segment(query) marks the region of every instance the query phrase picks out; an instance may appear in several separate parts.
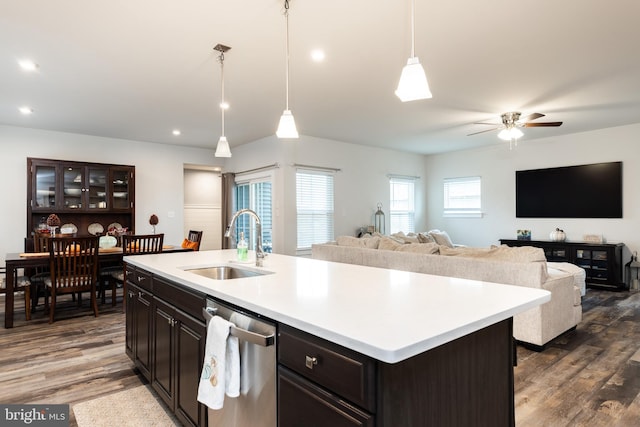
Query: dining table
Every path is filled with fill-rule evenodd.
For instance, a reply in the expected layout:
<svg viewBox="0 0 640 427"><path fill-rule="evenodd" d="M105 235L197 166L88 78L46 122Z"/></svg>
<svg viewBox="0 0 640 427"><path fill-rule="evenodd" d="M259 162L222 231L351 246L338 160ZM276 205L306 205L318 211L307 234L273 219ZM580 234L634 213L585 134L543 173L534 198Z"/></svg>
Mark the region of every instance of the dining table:
<svg viewBox="0 0 640 427"><path fill-rule="evenodd" d="M13 328L14 306L14 294L15 278L19 269L31 269L41 267L49 267L50 252L24 252L22 253L7 253L5 257L6 275L5 314L4 325L5 329ZM122 247L113 247L109 248L99 248L99 265L107 265L122 262L123 256L123 251ZM180 245L163 245L163 253L187 251L193 250L184 248Z"/></svg>

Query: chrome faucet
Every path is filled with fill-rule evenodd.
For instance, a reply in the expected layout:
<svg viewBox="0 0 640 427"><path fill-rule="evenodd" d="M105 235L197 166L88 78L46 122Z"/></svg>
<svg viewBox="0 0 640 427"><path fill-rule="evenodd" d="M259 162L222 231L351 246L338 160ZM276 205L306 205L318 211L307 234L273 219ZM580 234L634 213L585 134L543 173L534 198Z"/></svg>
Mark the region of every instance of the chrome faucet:
<svg viewBox="0 0 640 427"><path fill-rule="evenodd" d="M241 209L234 214L230 222L225 231L224 236L231 239L231 230L238 217L244 214L248 214L254 218L256 222L256 232L257 236L256 241L256 267L262 267L265 254L263 250L262 241L262 233L261 222L260 218L257 213L252 210L248 209Z"/></svg>

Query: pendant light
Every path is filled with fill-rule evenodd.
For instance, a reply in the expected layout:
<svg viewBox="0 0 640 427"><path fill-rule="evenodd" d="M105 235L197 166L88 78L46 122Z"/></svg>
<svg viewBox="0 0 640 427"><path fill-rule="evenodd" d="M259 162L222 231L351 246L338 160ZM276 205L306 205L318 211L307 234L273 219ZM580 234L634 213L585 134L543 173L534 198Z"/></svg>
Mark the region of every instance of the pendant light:
<svg viewBox="0 0 640 427"><path fill-rule="evenodd" d="M228 105L225 101L224 92L224 53L228 51L231 48L218 43L213 49L220 52L219 59L221 70L221 100L220 104L221 114L221 135L216 148L215 157L231 157L232 155L230 151L229 145L225 135L225 111L228 107Z"/></svg>
<svg viewBox="0 0 640 427"><path fill-rule="evenodd" d="M415 0L411 0L411 55L402 71L399 83L395 93L400 99L403 102L432 98L424 69L415 55Z"/></svg>
<svg viewBox="0 0 640 427"><path fill-rule="evenodd" d="M296 127L293 115L289 109L289 26L288 19L289 1L285 0L284 5L285 11L284 13L286 25L286 75L285 73L286 81L286 107L280 119L278 128L276 134L278 138L288 138L290 139L299 137Z"/></svg>

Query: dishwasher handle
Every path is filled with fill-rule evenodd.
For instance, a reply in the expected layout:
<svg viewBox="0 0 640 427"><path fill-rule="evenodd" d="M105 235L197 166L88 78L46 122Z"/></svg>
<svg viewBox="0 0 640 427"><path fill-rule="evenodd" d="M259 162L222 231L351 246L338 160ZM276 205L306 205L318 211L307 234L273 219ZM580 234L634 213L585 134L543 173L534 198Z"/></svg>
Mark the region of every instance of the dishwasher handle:
<svg viewBox="0 0 640 427"><path fill-rule="evenodd" d="M264 335L246 330L232 325L230 328L230 335L234 336L244 341L265 347L273 346L275 339L275 334ZM207 322L207 324L216 313L217 309L212 307L207 307L202 309L203 315Z"/></svg>

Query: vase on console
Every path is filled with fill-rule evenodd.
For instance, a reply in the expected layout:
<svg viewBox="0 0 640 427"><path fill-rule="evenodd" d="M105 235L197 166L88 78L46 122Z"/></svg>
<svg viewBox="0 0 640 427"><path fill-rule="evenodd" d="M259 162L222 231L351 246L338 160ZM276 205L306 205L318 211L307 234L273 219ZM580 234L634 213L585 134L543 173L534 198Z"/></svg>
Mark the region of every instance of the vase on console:
<svg viewBox="0 0 640 427"><path fill-rule="evenodd" d="M556 242L564 242L566 239L566 233L562 230L558 228L556 228L556 230L551 232L550 235L550 240Z"/></svg>

